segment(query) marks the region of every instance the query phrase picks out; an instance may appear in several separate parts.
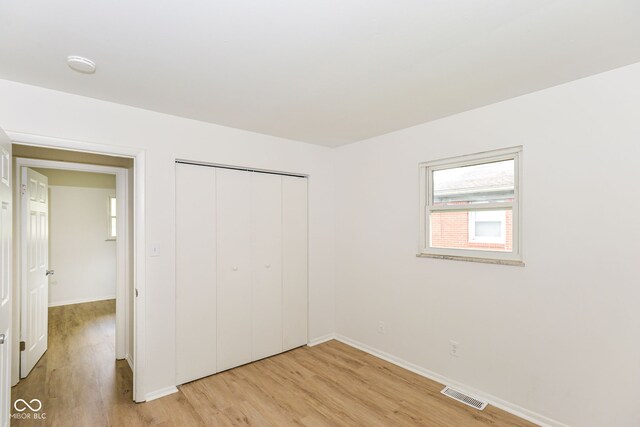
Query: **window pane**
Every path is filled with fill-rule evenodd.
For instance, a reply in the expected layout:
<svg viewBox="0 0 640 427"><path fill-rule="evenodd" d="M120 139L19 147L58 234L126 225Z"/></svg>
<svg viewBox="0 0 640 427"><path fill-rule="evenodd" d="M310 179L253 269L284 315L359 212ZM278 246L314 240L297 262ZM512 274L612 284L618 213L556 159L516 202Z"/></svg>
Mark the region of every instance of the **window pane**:
<svg viewBox="0 0 640 427"><path fill-rule="evenodd" d="M433 171L433 205L451 205L508 201L514 198L514 160L502 161Z"/></svg>
<svg viewBox="0 0 640 427"><path fill-rule="evenodd" d="M449 211L441 212L432 212L430 216L430 238L431 246L436 248L482 250L505 252L513 251L512 210L502 210L500 211L481 211L473 212L465 211L453 212Z"/></svg>
<svg viewBox="0 0 640 427"><path fill-rule="evenodd" d="M115 217L116 215L116 199L115 197L111 197L110 200L110 216Z"/></svg>
<svg viewBox="0 0 640 427"><path fill-rule="evenodd" d="M111 218L110 236L112 237L116 237L116 229L117 231L116 224L116 218L111 217L113 218Z"/></svg>

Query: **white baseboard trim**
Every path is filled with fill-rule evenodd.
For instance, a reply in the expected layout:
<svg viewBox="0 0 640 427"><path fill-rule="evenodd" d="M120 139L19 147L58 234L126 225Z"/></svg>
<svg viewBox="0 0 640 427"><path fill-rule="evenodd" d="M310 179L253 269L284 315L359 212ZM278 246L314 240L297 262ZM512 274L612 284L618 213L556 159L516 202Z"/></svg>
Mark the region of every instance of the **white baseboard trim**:
<svg viewBox="0 0 640 427"><path fill-rule="evenodd" d="M49 307L55 307L60 306L77 304L84 303L101 301L108 300L116 299L115 294L110 296L94 298L87 298L71 300L49 303Z"/></svg>
<svg viewBox="0 0 640 427"><path fill-rule="evenodd" d="M129 366L133 373L133 364L130 353L125 356L125 359L127 362Z"/></svg>
<svg viewBox="0 0 640 427"><path fill-rule="evenodd" d="M174 393L178 392L178 390L176 386L170 386L165 388L151 392L146 394L146 402L161 398Z"/></svg>
<svg viewBox="0 0 640 427"><path fill-rule="evenodd" d="M339 334L334 334L335 339L343 343L363 351L398 366L442 384L451 386L462 391L466 391L480 399L486 401L491 405L524 419L544 427L567 427L567 425L516 405L453 380L385 352L379 350L362 343Z"/></svg>
<svg viewBox="0 0 640 427"><path fill-rule="evenodd" d="M323 343L332 340L337 339L336 334L332 333L330 333L312 340L307 343L307 346L312 347Z"/></svg>

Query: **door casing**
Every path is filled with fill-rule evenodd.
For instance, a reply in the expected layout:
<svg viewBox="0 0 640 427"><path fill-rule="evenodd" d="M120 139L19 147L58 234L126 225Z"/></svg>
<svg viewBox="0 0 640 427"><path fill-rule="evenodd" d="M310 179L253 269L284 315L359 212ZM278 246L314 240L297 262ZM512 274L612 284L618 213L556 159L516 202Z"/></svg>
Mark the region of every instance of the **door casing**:
<svg viewBox="0 0 640 427"><path fill-rule="evenodd" d="M132 364L133 378L133 399L137 402L147 401L144 385L144 371L145 349L144 329L145 311L145 263L146 249L144 245L145 239L145 212L144 208L145 166L145 154L143 150L50 137L14 132L6 132L13 143L56 149L60 149L97 154L120 156L134 158L134 174L128 179L134 179L133 210L133 264L127 268L133 268L135 288L135 295L133 301L133 319L128 320L133 322L133 359L128 362ZM100 173L116 173L116 183L122 180L124 199L122 203L117 195L119 209L127 210L127 170L122 168L47 161L31 159L25 159L28 163L16 164L15 170L20 172L21 166L50 167L52 163L58 164L53 168L91 172L97 172L101 168ZM20 328L14 312L13 321L14 340L13 363L20 359L15 350L19 344L19 336L14 332ZM118 251L118 258L125 257L124 265L129 260L127 239L119 239L126 248ZM20 273L19 257L14 257L14 279L18 286ZM12 370L12 383L17 383L18 371L15 366ZM117 301L127 302L126 294L120 297L121 287L119 285ZM13 253L19 253L19 242L14 242ZM128 281L128 271L124 270L124 284ZM18 224L14 224L14 233L20 229ZM124 341L124 334L120 334L120 340ZM128 237L128 231L123 231L123 235ZM118 271L118 282L122 273ZM120 221L121 224L126 225L127 221ZM122 308L121 312L129 312ZM91 170L83 169L90 166ZM119 265L124 264L118 259ZM123 178L118 178L119 172Z"/></svg>

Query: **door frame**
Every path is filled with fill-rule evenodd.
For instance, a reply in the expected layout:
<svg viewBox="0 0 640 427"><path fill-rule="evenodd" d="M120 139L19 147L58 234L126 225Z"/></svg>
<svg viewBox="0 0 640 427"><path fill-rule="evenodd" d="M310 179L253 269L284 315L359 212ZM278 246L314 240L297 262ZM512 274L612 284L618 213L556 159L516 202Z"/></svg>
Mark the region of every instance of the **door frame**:
<svg viewBox="0 0 640 427"><path fill-rule="evenodd" d="M128 221L119 221L118 230L127 239L117 239L118 255L118 266L116 310L128 316L127 304L129 300L127 290L134 292L133 303L133 319L127 319L133 323L133 349L126 349L128 329L125 324L127 320L122 315L119 323L116 315L117 330L125 330L124 334L117 334L116 340L117 356L122 354L122 350L128 350L129 356L133 352L133 360L129 360L133 374L133 401L142 402L146 400L144 389L144 363L140 363L145 357L145 258L146 254L145 245L145 150L130 148L15 132L5 131L13 143L41 147L132 158L134 161L133 176L128 176L128 169L115 167L31 159L16 159L15 175L21 171L22 167L44 167L89 172L110 173L116 175L116 194L119 214L124 211L123 217L128 217L128 179L133 179L133 265L129 265L129 248ZM21 282L20 265L21 255L14 258L14 279L19 286ZM20 239L21 225L14 223L15 241ZM134 282L127 286L130 268L134 270ZM14 333L14 349L19 349L18 334ZM14 242L14 254L20 254L19 246L21 242ZM16 203L14 210L18 209L18 221L20 217L21 203ZM17 379L13 378L12 384L17 383ZM17 319L14 312L13 320ZM16 361L15 355L11 360Z"/></svg>

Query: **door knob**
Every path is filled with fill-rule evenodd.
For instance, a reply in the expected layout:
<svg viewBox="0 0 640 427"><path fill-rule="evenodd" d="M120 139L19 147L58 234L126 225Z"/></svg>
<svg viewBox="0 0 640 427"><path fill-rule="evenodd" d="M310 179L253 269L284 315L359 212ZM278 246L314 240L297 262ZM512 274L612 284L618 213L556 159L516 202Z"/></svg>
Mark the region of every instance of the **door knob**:
<svg viewBox="0 0 640 427"><path fill-rule="evenodd" d="M46 270L45 276L54 275L55 271L56 270Z"/></svg>
<svg viewBox="0 0 640 427"><path fill-rule="evenodd" d="M237 271L238 269L238 267L233 267L232 269L233 271Z"/></svg>
<svg viewBox="0 0 640 427"><path fill-rule="evenodd" d="M6 336L4 335L6 334L0 334L0 344L4 344Z"/></svg>

